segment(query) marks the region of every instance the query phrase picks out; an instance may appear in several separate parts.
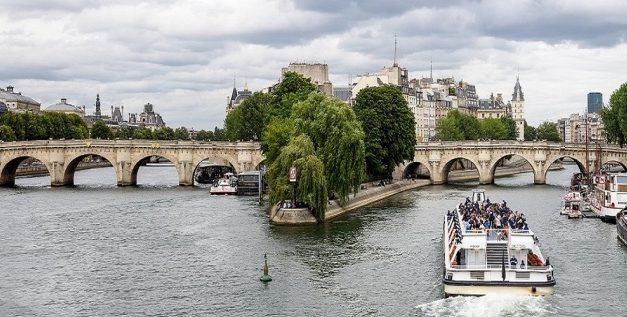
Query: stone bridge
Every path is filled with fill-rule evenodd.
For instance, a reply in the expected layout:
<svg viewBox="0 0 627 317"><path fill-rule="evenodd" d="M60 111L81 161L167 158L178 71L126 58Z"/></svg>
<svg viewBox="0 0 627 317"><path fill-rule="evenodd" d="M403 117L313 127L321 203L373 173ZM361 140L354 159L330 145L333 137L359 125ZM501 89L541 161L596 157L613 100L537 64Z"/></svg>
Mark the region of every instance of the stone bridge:
<svg viewBox="0 0 627 317"><path fill-rule="evenodd" d="M23 161L29 158L37 159L45 165L50 175L52 186L73 185L77 165L86 157L96 155L108 160L113 166L117 179L117 184L121 186L136 185L138 168L154 157L162 157L173 163L177 171L180 185L194 185L193 175L196 168L203 160L217 161L234 167L236 173L244 171L257 169L264 159L259 143L251 142L208 142L184 141L118 140L43 140L45 141L0 142L0 186L14 186L17 167ZM406 178L421 167L429 172L431 183L436 184L446 183L452 165L461 158L473 163L479 175L479 183L484 184L493 183L496 168L504 159L516 155L526 160L532 166L535 184L545 184L546 174L552 162L564 158L572 158L582 171L586 171L586 161L590 162L588 170L594 171L598 164L614 162L627 167L627 149L611 145L592 144L588 148L583 144L542 142L504 141L467 142L434 142L417 144L413 161L399 166L394 173L394 179Z"/></svg>
<svg viewBox="0 0 627 317"><path fill-rule="evenodd" d="M420 165L429 171L431 182L435 184L442 184L447 182L448 174L451 169L452 164L461 159L465 159L473 163L478 172L480 184L489 184L493 183L496 168L503 159L516 155L526 160L532 166L534 177L534 183L543 185L546 181L546 174L551 164L557 160L564 158L570 158L574 160L582 172L586 170L586 162L590 162L587 170L593 171L605 163L614 162L627 167L627 149L612 145L590 144L586 152L586 144L577 144L546 142L503 141L489 141L483 142L465 141L463 142L433 142L421 144L417 144L413 162L408 162L397 168L394 173L394 179L404 178L417 171Z"/></svg>
<svg viewBox="0 0 627 317"><path fill-rule="evenodd" d="M75 172L78 164L86 157L97 155L109 161L113 166L119 186L136 185L138 168L154 157L162 157L173 163L177 171L180 185L188 186L194 184L193 173L202 160L208 160L232 166L238 172L257 169L264 159L259 143L247 142L221 142L175 141L128 140L93 140L54 140L11 142L0 142L0 186L14 186L17 166L23 161L29 158L33 158L42 162L48 170L52 186L73 185Z"/></svg>

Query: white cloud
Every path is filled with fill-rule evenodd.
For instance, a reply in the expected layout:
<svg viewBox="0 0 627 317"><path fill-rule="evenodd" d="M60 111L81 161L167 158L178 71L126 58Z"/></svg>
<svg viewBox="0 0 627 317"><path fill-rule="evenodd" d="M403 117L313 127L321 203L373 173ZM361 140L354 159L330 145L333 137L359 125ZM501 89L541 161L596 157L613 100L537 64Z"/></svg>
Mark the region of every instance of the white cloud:
<svg viewBox="0 0 627 317"><path fill-rule="evenodd" d="M259 90L278 81L281 68L293 61L329 63L330 76L336 85L346 86L349 76L379 70L393 61L394 33L398 35L398 61L415 76L427 76L432 58L435 76L449 76L475 83L481 97L500 92L509 98L518 72L527 99L526 114L528 121L535 125L546 119L553 120L584 109L588 91L601 91L606 102L612 91L625 81L627 48L625 41L627 26L627 4L622 1L599 1L586 3L554 0L505 2L497 0L411 3L392 1L385 4L366 1L340 3L319 0L294 2L286 0L208 1L179 0L138 2L93 0L85 1L28 1L6 0L0 13L0 86L10 85L48 106L63 97L92 111L96 93L100 92L105 112L112 105L124 105L126 112L141 112L144 103L151 102L169 125L210 129L223 124L226 96L230 94L235 76L239 89L246 83L253 90Z"/></svg>

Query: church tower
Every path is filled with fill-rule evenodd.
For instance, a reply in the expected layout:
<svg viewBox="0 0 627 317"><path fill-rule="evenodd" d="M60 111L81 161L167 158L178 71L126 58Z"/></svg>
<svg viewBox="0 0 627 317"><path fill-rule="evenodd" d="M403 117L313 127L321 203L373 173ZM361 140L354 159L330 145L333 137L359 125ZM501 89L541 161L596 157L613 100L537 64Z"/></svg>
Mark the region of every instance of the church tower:
<svg viewBox="0 0 627 317"><path fill-rule="evenodd" d="M517 136L517 140L522 141L524 140L524 96L519 80L518 75L517 78L512 97L511 103L512 119L516 122Z"/></svg>
<svg viewBox="0 0 627 317"><path fill-rule="evenodd" d="M99 118L100 116L101 118L101 106L99 96L99 94L97 94L96 102L95 106L96 106L95 116Z"/></svg>

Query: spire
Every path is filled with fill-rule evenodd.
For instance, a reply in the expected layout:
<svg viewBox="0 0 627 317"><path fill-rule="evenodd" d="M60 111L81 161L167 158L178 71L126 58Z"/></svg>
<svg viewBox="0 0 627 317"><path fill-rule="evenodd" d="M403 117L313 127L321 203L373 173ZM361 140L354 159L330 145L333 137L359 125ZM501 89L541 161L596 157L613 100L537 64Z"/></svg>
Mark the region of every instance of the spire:
<svg viewBox="0 0 627 317"><path fill-rule="evenodd" d="M433 80L433 72L432 59L430 59L430 79Z"/></svg>
<svg viewBox="0 0 627 317"><path fill-rule="evenodd" d="M397 36L395 32L394 39L395 37L394 46L394 58L393 65L394 67L398 66L396 59L397 57Z"/></svg>
<svg viewBox="0 0 627 317"><path fill-rule="evenodd" d="M514 88L514 92L512 96L512 101L524 101L524 96L519 80L519 76L517 75L516 79L516 83Z"/></svg>
<svg viewBox="0 0 627 317"><path fill-rule="evenodd" d="M96 102L95 107L96 105L96 110L95 115L98 117L102 116L101 115L101 105L100 101L99 94L97 94Z"/></svg>

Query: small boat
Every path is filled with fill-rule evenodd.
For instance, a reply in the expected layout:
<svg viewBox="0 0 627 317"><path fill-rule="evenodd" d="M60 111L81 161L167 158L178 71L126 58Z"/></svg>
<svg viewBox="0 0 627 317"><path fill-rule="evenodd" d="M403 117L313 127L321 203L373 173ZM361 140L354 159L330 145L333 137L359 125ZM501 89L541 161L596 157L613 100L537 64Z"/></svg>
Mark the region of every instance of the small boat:
<svg viewBox="0 0 627 317"><path fill-rule="evenodd" d="M597 214L604 222L615 222L617 213L624 208L627 207L627 173L605 173L594 176L594 185L590 201L591 210Z"/></svg>
<svg viewBox="0 0 627 317"><path fill-rule="evenodd" d="M577 191L572 191L573 190L570 191L564 195L563 199L562 206L560 213L562 215L567 215L572 212L571 211L575 210L579 210L581 209L582 199L581 193Z"/></svg>
<svg viewBox="0 0 627 317"><path fill-rule="evenodd" d="M237 194L237 178L231 173L226 173L223 178L218 179L212 186L210 190L210 195L233 195Z"/></svg>
<svg viewBox="0 0 627 317"><path fill-rule="evenodd" d="M535 235L528 227L523 214L512 211L505 203L499 204L492 203L487 199L483 190L473 190L472 199L467 198L465 203L460 203L454 211L449 211L445 217L443 226L444 236L443 243L445 266L443 276L444 296L459 295L513 294L542 295L551 294L556 283L549 260L542 255ZM488 221L493 217L494 221ZM486 219L481 223L480 219Z"/></svg>
<svg viewBox="0 0 627 317"><path fill-rule="evenodd" d="M627 247L627 208L622 210L616 215L617 236Z"/></svg>

